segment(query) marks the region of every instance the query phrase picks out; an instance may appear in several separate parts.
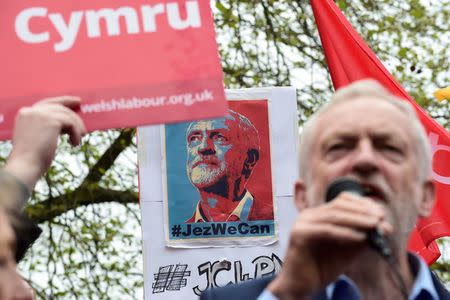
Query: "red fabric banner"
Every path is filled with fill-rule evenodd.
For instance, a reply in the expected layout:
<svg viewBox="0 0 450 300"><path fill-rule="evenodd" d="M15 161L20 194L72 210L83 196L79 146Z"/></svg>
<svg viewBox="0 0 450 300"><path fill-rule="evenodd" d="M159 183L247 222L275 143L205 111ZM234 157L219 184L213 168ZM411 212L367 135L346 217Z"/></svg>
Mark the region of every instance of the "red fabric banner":
<svg viewBox="0 0 450 300"><path fill-rule="evenodd" d="M347 85L352 82L366 78L372 78L377 80L393 93L411 103L426 130L432 147L433 159L433 170L432 175L436 183L436 202L432 214L429 218L419 220L409 242L409 249L419 254L431 265L441 254L434 240L440 237L450 235L450 186L450 133L441 126L433 119L419 106L393 77L354 29L333 1L329 0L311 0L312 7L335 90Z"/></svg>
<svg viewBox="0 0 450 300"><path fill-rule="evenodd" d="M0 140L10 138L15 114L20 107L31 104L45 97L68 94L82 97L83 102L79 112L89 130L128 127L147 124L166 123L223 116L228 112L223 86L222 74L209 0L129 0L125 2L109 0L71 1L47 0L15 0L0 2L0 67Z"/></svg>

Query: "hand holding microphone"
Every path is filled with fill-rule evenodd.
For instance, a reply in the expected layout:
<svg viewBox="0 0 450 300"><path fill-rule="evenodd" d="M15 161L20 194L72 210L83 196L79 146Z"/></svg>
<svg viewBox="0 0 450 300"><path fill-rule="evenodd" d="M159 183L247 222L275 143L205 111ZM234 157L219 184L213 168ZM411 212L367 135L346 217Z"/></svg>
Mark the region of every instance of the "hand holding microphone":
<svg viewBox="0 0 450 300"><path fill-rule="evenodd" d="M367 240L370 246L378 252L381 256L387 260L396 276L400 284L400 288L401 292L405 299L409 298L408 297L408 292L406 286L405 281L400 272L399 268L397 264L394 260L392 256L392 252L382 231L378 226L375 230L370 230L367 234ZM329 186L327 190L326 197L326 202L332 201L335 198L342 192L349 192L356 195L362 196L366 196L363 186L355 180L345 177L341 177L332 182Z"/></svg>
<svg viewBox="0 0 450 300"><path fill-rule="evenodd" d="M330 202L335 198L342 192L348 192L357 195L361 196L365 196L364 188L361 184L354 180L346 177L341 177L332 182L329 186L327 190L326 197L326 202ZM379 228L373 229L375 230L370 230L367 234L367 240L370 246L381 254L384 258L389 258L392 256L392 252L383 233Z"/></svg>
<svg viewBox="0 0 450 300"><path fill-rule="evenodd" d="M299 299L324 288L344 272L366 248L369 232L376 231L377 226L381 226L386 234L392 232L392 227L385 221L386 211L382 204L351 194L364 195L364 189L358 182L339 179L337 183L333 183L327 189L328 193L327 199L333 201L324 205L323 192L319 193L310 186L306 186L303 181L298 181L296 185L296 196L298 200L306 200L307 188L310 188L309 202L298 202L299 214L292 227L289 244L285 258L285 262L279 276L274 280L269 289L272 293L282 299L285 291ZM350 192L343 195L339 195L342 191Z"/></svg>

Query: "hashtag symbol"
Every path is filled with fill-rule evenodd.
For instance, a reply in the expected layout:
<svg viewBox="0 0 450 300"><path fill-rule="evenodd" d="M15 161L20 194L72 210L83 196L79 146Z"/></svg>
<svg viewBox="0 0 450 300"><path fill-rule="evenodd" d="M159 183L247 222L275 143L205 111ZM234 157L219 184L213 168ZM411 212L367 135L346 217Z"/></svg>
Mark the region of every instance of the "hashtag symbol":
<svg viewBox="0 0 450 300"><path fill-rule="evenodd" d="M151 293L161 293L167 290L168 291L180 290L182 286L185 287L187 283L187 279L184 277L190 276L191 272L186 270L188 266L185 264L177 264L174 270L174 265L170 265L159 268L159 272L154 275L155 282L152 284L153 292Z"/></svg>
<svg viewBox="0 0 450 300"><path fill-rule="evenodd" d="M174 225L172 228L172 236L176 237L180 236L181 232L181 225Z"/></svg>
<svg viewBox="0 0 450 300"><path fill-rule="evenodd" d="M152 284L153 292L151 293L160 293L164 292L170 275L173 267L173 265L169 265L169 266L160 267L158 273L154 275L155 282Z"/></svg>
<svg viewBox="0 0 450 300"><path fill-rule="evenodd" d="M182 265L178 264L177 264L174 271L170 277L169 275L169 280L166 289L169 290L180 290L181 287L185 287L187 283L187 279L185 279L186 276L190 276L190 271L186 271L187 267L186 263Z"/></svg>

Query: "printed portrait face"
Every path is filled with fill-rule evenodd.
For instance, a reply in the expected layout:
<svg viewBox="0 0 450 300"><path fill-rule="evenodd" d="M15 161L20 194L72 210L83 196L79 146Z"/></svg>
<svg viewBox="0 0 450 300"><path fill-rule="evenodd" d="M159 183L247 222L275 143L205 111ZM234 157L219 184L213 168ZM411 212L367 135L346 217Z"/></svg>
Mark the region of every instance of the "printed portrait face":
<svg viewBox="0 0 450 300"><path fill-rule="evenodd" d="M232 180L240 177L247 154L244 148L238 138L237 132L239 129L233 116L219 119L200 121L192 123L188 128L186 133L187 141L186 140L187 152L186 169L188 177L192 184L198 188L203 188L215 185L223 179Z"/></svg>

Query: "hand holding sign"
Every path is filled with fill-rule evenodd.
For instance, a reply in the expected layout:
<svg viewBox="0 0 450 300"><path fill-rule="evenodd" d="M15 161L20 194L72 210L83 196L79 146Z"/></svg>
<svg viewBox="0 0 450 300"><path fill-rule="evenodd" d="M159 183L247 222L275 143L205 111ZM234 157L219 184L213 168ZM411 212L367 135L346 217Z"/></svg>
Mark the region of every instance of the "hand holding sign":
<svg viewBox="0 0 450 300"><path fill-rule="evenodd" d="M20 178L32 189L39 178L43 175L50 165L54 157L57 145L59 134L64 133L69 134L71 145L80 145L82 136L86 133L86 129L81 119L73 110L78 108L81 102L80 98L71 96L60 96L62 97L49 98L41 101L30 107L25 107L20 109L16 117L13 136L13 149L5 169Z"/></svg>

